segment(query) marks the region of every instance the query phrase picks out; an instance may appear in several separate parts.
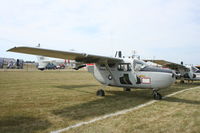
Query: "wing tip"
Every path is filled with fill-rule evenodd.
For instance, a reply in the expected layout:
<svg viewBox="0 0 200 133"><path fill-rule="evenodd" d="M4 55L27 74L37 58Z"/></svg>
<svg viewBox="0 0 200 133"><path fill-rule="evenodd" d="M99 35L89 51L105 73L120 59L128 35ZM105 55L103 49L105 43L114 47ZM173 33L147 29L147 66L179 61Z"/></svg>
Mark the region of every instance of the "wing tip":
<svg viewBox="0 0 200 133"><path fill-rule="evenodd" d="M15 47L8 49L7 52L13 51L13 50L17 48L16 45Z"/></svg>
<svg viewBox="0 0 200 133"><path fill-rule="evenodd" d="M22 46L19 47L15 46L15 47L8 49L7 52L15 52L16 49L21 48L25 48L23 46L21 47Z"/></svg>

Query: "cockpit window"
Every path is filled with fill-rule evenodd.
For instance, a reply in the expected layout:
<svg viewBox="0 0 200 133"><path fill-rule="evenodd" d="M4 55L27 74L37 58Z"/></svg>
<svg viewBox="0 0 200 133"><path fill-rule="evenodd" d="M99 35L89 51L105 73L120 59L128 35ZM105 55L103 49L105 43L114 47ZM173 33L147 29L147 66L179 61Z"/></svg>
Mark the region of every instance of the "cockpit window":
<svg viewBox="0 0 200 133"><path fill-rule="evenodd" d="M199 72L199 69L193 66L191 67L193 72L196 73L198 70Z"/></svg>
<svg viewBox="0 0 200 133"><path fill-rule="evenodd" d="M115 63L111 63L113 64L109 64L107 65L111 68L115 67Z"/></svg>
<svg viewBox="0 0 200 133"><path fill-rule="evenodd" d="M200 73L200 70L197 70L196 73Z"/></svg>
<svg viewBox="0 0 200 133"><path fill-rule="evenodd" d="M138 60L134 60L134 64L133 62L134 66L134 69L137 71L139 71L147 65L142 61Z"/></svg>
<svg viewBox="0 0 200 133"><path fill-rule="evenodd" d="M131 68L131 64L129 63L121 63L119 64L118 65L118 70L121 71L131 71L132 69Z"/></svg>

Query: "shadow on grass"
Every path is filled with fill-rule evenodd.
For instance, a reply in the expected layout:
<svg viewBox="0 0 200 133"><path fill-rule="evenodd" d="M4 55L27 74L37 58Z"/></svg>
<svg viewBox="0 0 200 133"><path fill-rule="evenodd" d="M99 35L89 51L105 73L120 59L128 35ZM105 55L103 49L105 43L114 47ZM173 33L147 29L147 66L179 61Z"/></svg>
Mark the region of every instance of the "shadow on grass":
<svg viewBox="0 0 200 133"><path fill-rule="evenodd" d="M169 97L165 99L162 100L169 102L175 102L182 103L191 104L200 105L200 101L190 100L177 98L175 97Z"/></svg>
<svg viewBox="0 0 200 133"><path fill-rule="evenodd" d="M15 133L13 132L21 133L36 132L42 130L44 130L51 126L51 123L46 120L41 119L32 117L18 116L10 116L8 117L4 117L0 118L0 132L3 133Z"/></svg>
<svg viewBox="0 0 200 133"><path fill-rule="evenodd" d="M64 85L56 86L57 88L66 89L73 89L80 88L91 87L95 87L99 85L84 84L86 85Z"/></svg>
<svg viewBox="0 0 200 133"><path fill-rule="evenodd" d="M193 85L200 86L200 82L198 81L193 81L193 83L191 82L188 83L186 80L185 83L179 83L179 82L175 84L180 85Z"/></svg>
<svg viewBox="0 0 200 133"><path fill-rule="evenodd" d="M121 110L133 107L146 102L152 99L151 92L152 91L145 90L141 90L139 91L126 92L120 91L110 91L106 92L108 95L104 97L101 98L97 98L97 100L92 101L77 105L63 108L61 109L55 110L54 109L53 114L58 115L62 117L67 118L73 120L82 120L82 119L100 116L106 114L115 112Z"/></svg>
<svg viewBox="0 0 200 133"><path fill-rule="evenodd" d="M80 88L93 87L99 86L97 85L85 84L87 85L66 85L54 86L57 88L71 90L75 90L81 92L93 94L93 93L85 90L81 90Z"/></svg>
<svg viewBox="0 0 200 133"><path fill-rule="evenodd" d="M108 94L104 97L100 98L99 97L95 100L91 101L81 104L60 109L55 110L54 109L53 114L61 116L61 117L73 120L80 120L90 118L92 118L119 111L120 110L131 108L149 101L153 99L152 94L152 90L148 89L140 89L138 90L134 90L130 92L116 91L107 91L106 94ZM175 85L174 85L170 88L168 88L162 92L163 96L183 89L193 87L198 85L182 84L184 85L177 84ZM168 99L169 101L174 102L182 102L191 103L195 104L195 101L189 101L189 100L170 98L172 99ZM65 86L59 87L61 88L72 89L76 89L80 91L77 87L89 87L86 85L80 85L72 87ZM197 105L200 102L196 102ZM88 86L92 86L94 85L90 85Z"/></svg>

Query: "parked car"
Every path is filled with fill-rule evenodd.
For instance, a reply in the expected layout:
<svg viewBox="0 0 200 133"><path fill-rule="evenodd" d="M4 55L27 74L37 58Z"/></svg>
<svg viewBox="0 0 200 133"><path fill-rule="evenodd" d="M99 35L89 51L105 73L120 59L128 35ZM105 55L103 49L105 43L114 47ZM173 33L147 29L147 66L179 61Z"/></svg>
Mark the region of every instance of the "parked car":
<svg viewBox="0 0 200 133"><path fill-rule="evenodd" d="M63 64L59 64L57 67L57 69L65 69L65 65Z"/></svg>
<svg viewBox="0 0 200 133"><path fill-rule="evenodd" d="M52 63L48 63L46 67L46 69L56 69L56 65L55 65Z"/></svg>

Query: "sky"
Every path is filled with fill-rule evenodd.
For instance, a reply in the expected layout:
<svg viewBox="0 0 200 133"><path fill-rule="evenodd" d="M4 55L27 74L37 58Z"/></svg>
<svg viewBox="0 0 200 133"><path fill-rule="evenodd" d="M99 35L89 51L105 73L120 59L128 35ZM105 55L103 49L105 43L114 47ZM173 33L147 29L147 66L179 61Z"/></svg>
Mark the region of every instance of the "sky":
<svg viewBox="0 0 200 133"><path fill-rule="evenodd" d="M114 56L116 51L121 50L125 56L131 56L134 50L144 59L162 59L173 62L179 63L182 61L186 64L200 64L200 7L200 0L0 0L0 57L5 57L18 58L26 60L36 60L36 56L9 52L5 51L15 46L26 46L35 47L39 42L42 48L54 49L57 50L83 52L90 54L109 56Z"/></svg>

